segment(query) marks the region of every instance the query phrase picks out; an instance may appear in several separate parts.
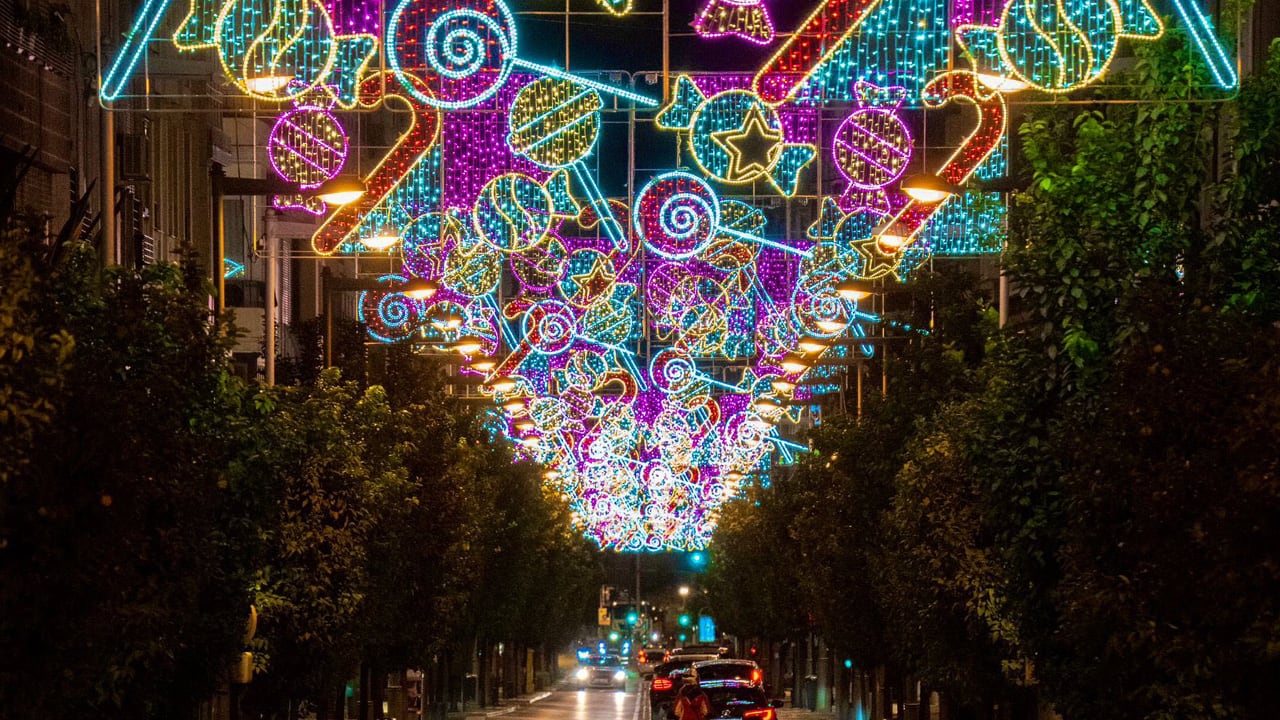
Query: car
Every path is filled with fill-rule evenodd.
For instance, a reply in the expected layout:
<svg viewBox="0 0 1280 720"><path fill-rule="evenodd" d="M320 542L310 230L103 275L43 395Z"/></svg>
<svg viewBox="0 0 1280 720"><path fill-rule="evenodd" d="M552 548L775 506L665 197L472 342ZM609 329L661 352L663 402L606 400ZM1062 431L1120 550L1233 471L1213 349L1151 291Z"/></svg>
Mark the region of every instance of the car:
<svg viewBox="0 0 1280 720"><path fill-rule="evenodd" d="M720 659L696 662L692 665L692 669L699 685L705 689L726 684L738 684L749 685L763 688L763 672L757 663L751 660Z"/></svg>
<svg viewBox="0 0 1280 720"><path fill-rule="evenodd" d="M649 697L653 716L657 718L670 715L677 693L684 682L685 677L692 679L692 667L696 662L716 660L716 655L690 655L678 655L674 659L655 665L651 679Z"/></svg>
<svg viewBox="0 0 1280 720"><path fill-rule="evenodd" d="M776 708L783 706L781 700L770 700L759 685L729 681L715 681L711 687L704 687L711 707L708 719L777 720Z"/></svg>
<svg viewBox="0 0 1280 720"><path fill-rule="evenodd" d="M601 687L613 689L625 689L627 674L619 655L592 655L574 672L574 680L579 690L584 690L590 687Z"/></svg>
<svg viewBox="0 0 1280 720"><path fill-rule="evenodd" d="M721 658L727 658L731 656L730 648L714 644L695 644L673 649L669 654L669 658L673 659L678 656L685 655L710 655Z"/></svg>

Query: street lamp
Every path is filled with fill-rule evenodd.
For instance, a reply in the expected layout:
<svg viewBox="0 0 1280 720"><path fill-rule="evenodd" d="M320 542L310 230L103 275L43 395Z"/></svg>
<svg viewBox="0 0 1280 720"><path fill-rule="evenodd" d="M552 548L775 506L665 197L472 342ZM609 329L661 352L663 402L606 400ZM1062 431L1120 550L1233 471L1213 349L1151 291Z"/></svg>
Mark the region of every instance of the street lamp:
<svg viewBox="0 0 1280 720"><path fill-rule="evenodd" d="M687 585L683 585L678 588L678 593L681 598L686 598L690 595L690 589Z"/></svg>
<svg viewBox="0 0 1280 720"><path fill-rule="evenodd" d="M298 184L277 177L263 178L226 177L222 164L215 162L210 166L210 186L212 205L213 245L211 263L211 270L217 294L216 305L219 319L226 308L225 260L226 251L224 197L229 196L265 197L275 195L301 195L307 197L318 196L335 205L341 205L358 199L365 192L364 183L355 178L337 178L314 189L304 188ZM274 237L274 209L267 214L266 242L268 251L265 366L268 385L275 383L275 312L278 289L278 239Z"/></svg>
<svg viewBox="0 0 1280 720"><path fill-rule="evenodd" d="M936 175L930 174L918 174L908 177L903 181L901 186L904 192L914 200L924 203L938 203L959 192L959 187Z"/></svg>
<svg viewBox="0 0 1280 720"><path fill-rule="evenodd" d="M314 190L314 195L329 204L340 206L348 204L361 198L368 191L365 183L356 177L343 175L332 179L323 183Z"/></svg>

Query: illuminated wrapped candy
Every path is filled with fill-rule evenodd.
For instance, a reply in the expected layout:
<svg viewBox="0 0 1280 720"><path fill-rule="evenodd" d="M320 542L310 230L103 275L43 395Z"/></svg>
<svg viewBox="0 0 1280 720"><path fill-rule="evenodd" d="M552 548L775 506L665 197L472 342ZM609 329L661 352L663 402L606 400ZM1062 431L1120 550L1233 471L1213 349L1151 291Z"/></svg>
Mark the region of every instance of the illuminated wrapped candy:
<svg viewBox="0 0 1280 720"><path fill-rule="evenodd" d="M775 36L775 28L766 6L763 0L710 0L698 15L693 24L695 30L701 37L712 38L727 36L737 36L757 44L763 45L772 42Z"/></svg>
<svg viewBox="0 0 1280 720"><path fill-rule="evenodd" d="M839 200L843 210L870 209L881 214L889 214L891 209L885 188L903 175L912 156L913 140L907 125L896 112L905 98L906 90L898 87L884 88L860 81L856 90L859 106L837 126L832 143L832 150L837 169L849 186Z"/></svg>
<svg viewBox="0 0 1280 720"><path fill-rule="evenodd" d="M282 114L275 123L268 138L268 157L274 170L281 178L297 183L305 190L313 189L338 175L346 163L349 150L348 138L344 128L331 111L337 99L327 91L323 90L295 97L294 108ZM315 215L323 215L328 207L320 198L296 196L274 196L273 203L277 209L300 209Z"/></svg>
<svg viewBox="0 0 1280 720"><path fill-rule="evenodd" d="M792 197L797 191L800 172L814 159L817 150L809 143L788 143L777 112L752 91L730 90L708 97L686 75L677 79L672 101L657 117L656 124L663 129L688 131L690 148L695 162L704 172L722 182L733 185L745 184L763 179L768 181L783 195Z"/></svg>

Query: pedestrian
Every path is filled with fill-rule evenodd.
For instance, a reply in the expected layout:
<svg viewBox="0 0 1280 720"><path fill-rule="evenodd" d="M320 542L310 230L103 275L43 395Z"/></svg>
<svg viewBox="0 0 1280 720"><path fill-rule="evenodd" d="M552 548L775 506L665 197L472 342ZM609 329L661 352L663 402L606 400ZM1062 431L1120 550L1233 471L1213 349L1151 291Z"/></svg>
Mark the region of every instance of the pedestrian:
<svg viewBox="0 0 1280 720"><path fill-rule="evenodd" d="M679 691L673 710L676 720L706 720L711 711L710 702L705 692L698 684L694 678L685 678L685 683Z"/></svg>

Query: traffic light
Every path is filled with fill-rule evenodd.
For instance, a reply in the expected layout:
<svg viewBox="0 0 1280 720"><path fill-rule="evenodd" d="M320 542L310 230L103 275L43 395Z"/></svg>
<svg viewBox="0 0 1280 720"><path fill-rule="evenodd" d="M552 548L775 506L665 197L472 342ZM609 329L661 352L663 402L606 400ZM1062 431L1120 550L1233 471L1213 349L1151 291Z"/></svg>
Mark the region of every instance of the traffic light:
<svg viewBox="0 0 1280 720"><path fill-rule="evenodd" d="M637 612L631 612L626 615L626 620L627 624L632 626L637 625L639 621L639 616Z"/></svg>
<svg viewBox="0 0 1280 720"><path fill-rule="evenodd" d="M686 613L682 613L678 618L678 622L681 627L690 627L692 620L690 615Z"/></svg>

